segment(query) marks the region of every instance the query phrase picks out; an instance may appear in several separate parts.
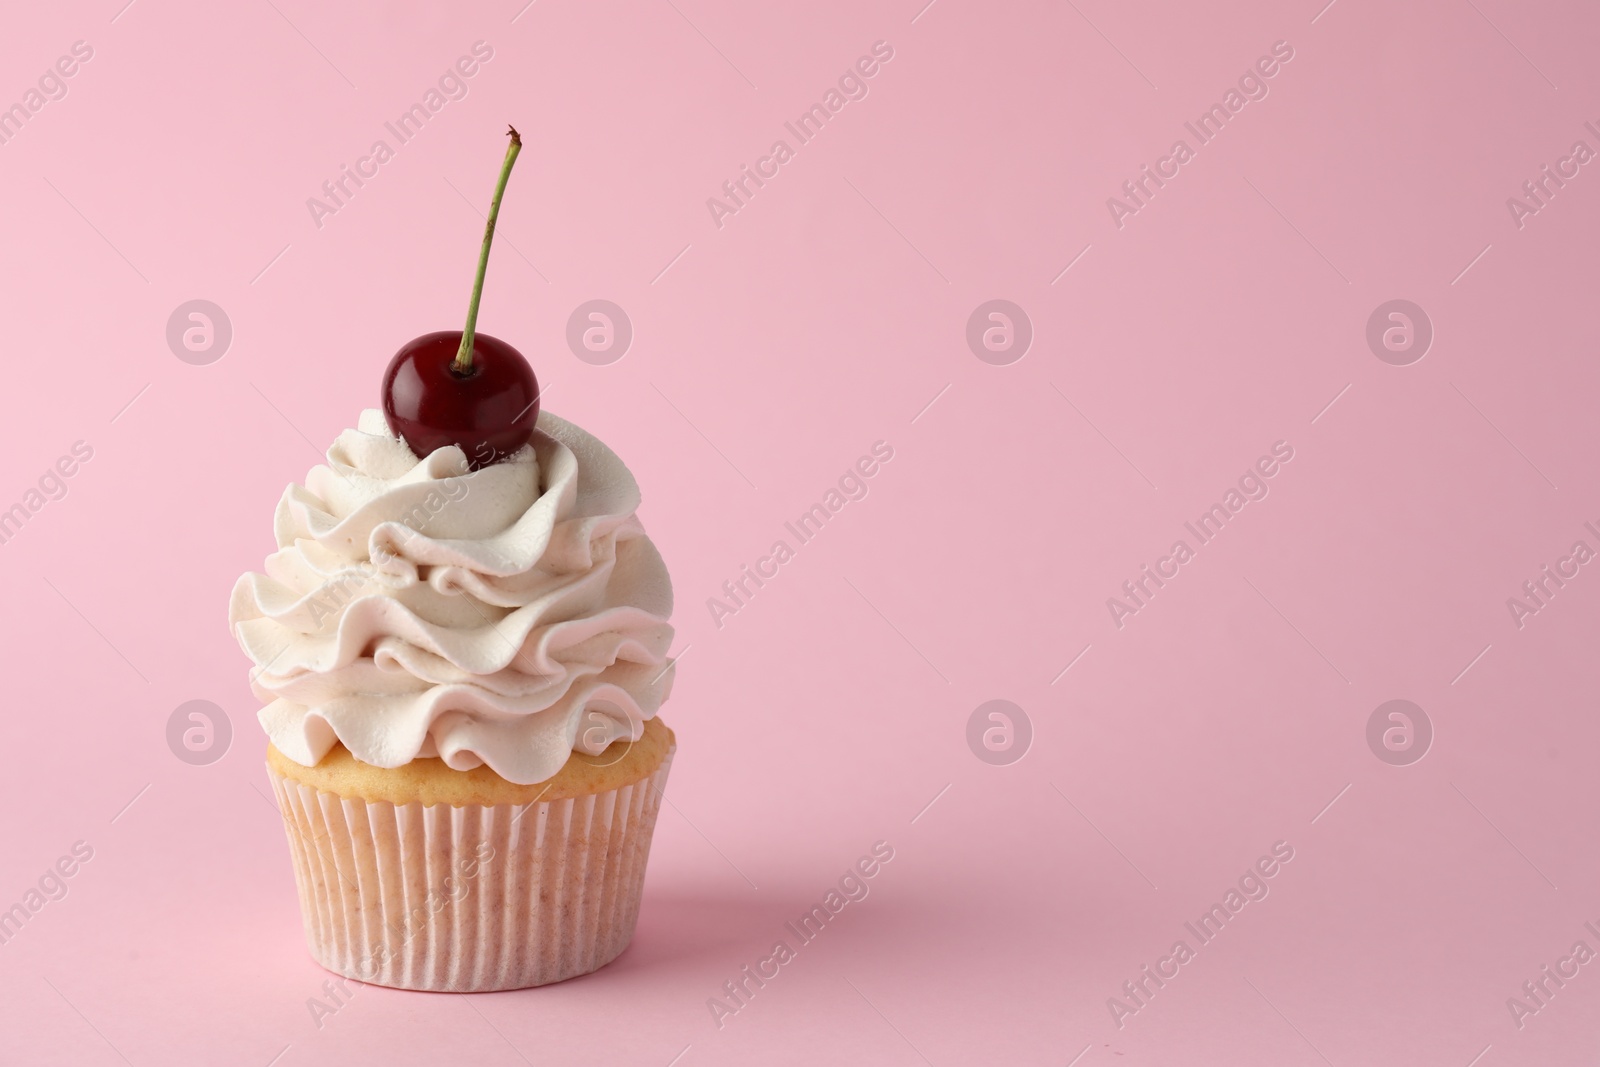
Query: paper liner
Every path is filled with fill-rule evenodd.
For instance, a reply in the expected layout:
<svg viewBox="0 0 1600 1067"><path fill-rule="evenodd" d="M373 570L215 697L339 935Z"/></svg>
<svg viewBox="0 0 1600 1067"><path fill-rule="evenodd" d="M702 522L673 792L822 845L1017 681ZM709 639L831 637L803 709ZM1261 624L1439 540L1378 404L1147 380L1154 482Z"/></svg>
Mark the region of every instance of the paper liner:
<svg viewBox="0 0 1600 1067"><path fill-rule="evenodd" d="M523 988L564 980L596 970L618 956L629 943L635 927L650 843L672 757L671 749L652 776L608 792L523 806L397 805L336 796L288 779L268 768L288 835L310 953L325 968L362 982L414 990L469 992Z"/></svg>

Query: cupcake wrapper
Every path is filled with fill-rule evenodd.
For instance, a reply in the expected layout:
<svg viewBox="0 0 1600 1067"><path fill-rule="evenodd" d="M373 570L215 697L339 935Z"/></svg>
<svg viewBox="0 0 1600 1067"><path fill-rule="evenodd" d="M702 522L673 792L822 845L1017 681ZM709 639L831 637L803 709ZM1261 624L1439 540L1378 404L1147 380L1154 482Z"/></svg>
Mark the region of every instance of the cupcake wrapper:
<svg viewBox="0 0 1600 1067"><path fill-rule="evenodd" d="M608 792L523 806L402 806L328 794L268 771L287 830L310 953L323 967L361 982L415 990L470 992L521 988L559 981L594 971L614 959L628 945L635 926L650 843L672 757L671 750L652 776Z"/></svg>

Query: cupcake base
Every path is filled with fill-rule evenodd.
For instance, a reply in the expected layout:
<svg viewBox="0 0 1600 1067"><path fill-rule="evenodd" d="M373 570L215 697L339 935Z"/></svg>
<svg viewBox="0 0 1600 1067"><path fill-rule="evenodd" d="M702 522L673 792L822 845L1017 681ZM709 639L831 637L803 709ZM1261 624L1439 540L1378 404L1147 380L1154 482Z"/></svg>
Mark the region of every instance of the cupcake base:
<svg viewBox="0 0 1600 1067"><path fill-rule="evenodd" d="M404 989L455 992L506 990L557 982L594 971L619 955L630 942L637 918L648 852L674 748L671 732L658 725L666 740L645 775L605 791L559 797L560 787L545 791L559 798L490 805L406 802L342 795L299 781L278 752L270 752L268 768L289 839L310 953L323 967L358 981ZM591 768L611 752L583 758Z"/></svg>

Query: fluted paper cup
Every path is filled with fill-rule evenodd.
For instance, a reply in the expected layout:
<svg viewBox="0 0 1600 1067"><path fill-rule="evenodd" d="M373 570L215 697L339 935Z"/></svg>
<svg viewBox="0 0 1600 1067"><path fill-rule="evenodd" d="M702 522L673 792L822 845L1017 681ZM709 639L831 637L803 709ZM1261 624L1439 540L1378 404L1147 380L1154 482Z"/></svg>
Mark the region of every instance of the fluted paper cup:
<svg viewBox="0 0 1600 1067"><path fill-rule="evenodd" d="M310 952L323 967L358 981L405 989L456 992L503 990L541 985L592 972L618 956L627 947L635 927L650 844L675 746L650 775L609 791L525 805L398 804L344 797L286 778L269 764L268 768L288 836Z"/></svg>

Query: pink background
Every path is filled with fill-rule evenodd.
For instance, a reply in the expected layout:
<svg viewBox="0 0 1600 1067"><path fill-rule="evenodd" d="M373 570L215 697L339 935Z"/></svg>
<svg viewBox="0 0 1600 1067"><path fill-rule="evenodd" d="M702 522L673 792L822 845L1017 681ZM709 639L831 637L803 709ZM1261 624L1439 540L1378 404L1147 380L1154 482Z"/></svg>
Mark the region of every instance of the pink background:
<svg viewBox="0 0 1600 1067"><path fill-rule="evenodd" d="M113 1L19 8L0 37L0 100L18 99L78 39L95 54L0 152L10 384L0 507L16 503L78 439L95 455L0 551L10 701L0 908L17 901L80 839L95 856L0 952L0 1060L38 1064L640 1063L1589 1065L1600 1050L1600 964L1589 964L1519 1029L1505 1002L1600 922L1595 702L1600 576L1587 567L1519 630L1505 601L1600 521L1593 288L1600 181L1587 167L1519 230L1505 202L1600 120L1599 17L1587 4L1498 0L1175 3L733 3L722 0L450 5ZM528 140L504 209L480 324L531 357L555 411L594 431L629 461L646 493L642 516L673 568L682 666L666 718L681 738L633 948L605 971L554 988L468 998L365 989L319 1027L307 1006L327 976L308 959L243 658L224 625L230 583L267 554L274 501L368 405L391 352L416 333L459 327L506 122ZM827 931L719 1030L706 1004L879 839L896 856ZM744 610L715 627L705 603L879 439L896 457ZM1270 889L1119 1029L1106 1004L1278 840L1295 849ZM1121 630L1105 603L1280 439L1295 459ZM1228 127L1119 230L1105 204L1280 39L1295 55ZM704 203L881 39L895 54L831 123L719 230ZM494 58L320 230L304 204L480 39ZM625 308L636 336L620 363L589 366L563 340L572 309L600 297ZM1367 747L1367 717L1396 697L1420 704L1436 732L1426 759L1393 767ZM1419 363L1389 366L1366 345L1368 315L1397 297L1424 308L1436 337ZM226 310L235 338L210 366L181 363L163 336L174 307L200 297ZM223 706L235 737L219 762L191 767L167 749L168 716L194 698ZM1020 362L987 365L964 340L973 308L999 297L1024 308L1035 338ZM991 698L1019 704L1034 728L1025 759L993 767L968 750L968 716Z"/></svg>

